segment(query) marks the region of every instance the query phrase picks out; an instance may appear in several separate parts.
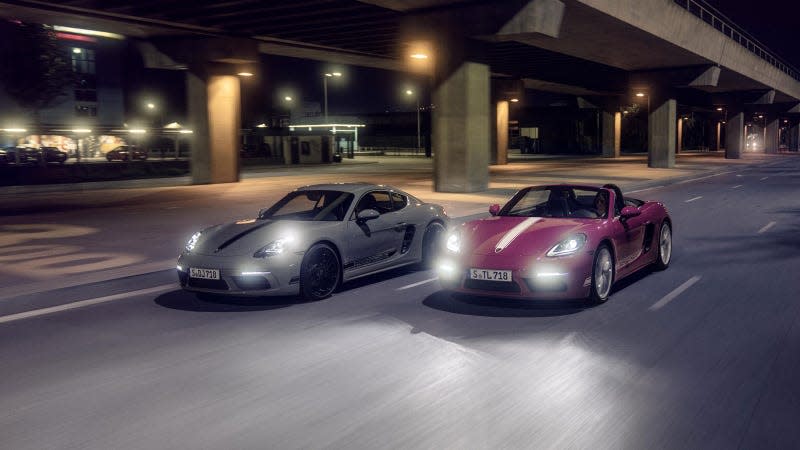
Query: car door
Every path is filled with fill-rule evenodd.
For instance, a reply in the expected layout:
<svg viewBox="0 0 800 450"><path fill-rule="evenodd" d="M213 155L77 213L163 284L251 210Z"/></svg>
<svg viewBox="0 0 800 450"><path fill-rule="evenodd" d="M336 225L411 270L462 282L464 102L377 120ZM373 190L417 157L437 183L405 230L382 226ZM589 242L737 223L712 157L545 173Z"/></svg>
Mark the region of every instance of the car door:
<svg viewBox="0 0 800 450"><path fill-rule="evenodd" d="M399 253L406 226L397 223L398 215L394 212L389 191L378 190L365 193L357 202L353 213L346 226L347 249L343 264L348 277L355 276L384 268L391 264L393 257ZM367 209L373 209L381 213L377 218L365 221L357 218L358 213Z"/></svg>
<svg viewBox="0 0 800 450"><path fill-rule="evenodd" d="M620 209L616 202L612 205L614 217L613 221L616 232L618 252L617 261L619 276L623 276L635 267L631 266L642 254L644 249L644 243L645 227L648 223L646 217L642 215L626 218L622 218Z"/></svg>

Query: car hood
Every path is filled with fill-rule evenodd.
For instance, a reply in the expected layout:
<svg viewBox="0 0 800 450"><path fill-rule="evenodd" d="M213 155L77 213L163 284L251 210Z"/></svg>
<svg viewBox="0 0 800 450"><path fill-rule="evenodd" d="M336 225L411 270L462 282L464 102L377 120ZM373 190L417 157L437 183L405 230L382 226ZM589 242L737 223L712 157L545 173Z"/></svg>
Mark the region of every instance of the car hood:
<svg viewBox="0 0 800 450"><path fill-rule="evenodd" d="M538 256L544 254L560 241L577 232L583 232L588 235L590 230L599 226L592 220L581 220L561 218L552 218L496 216L470 222L464 225L462 240L473 254L481 255L496 254L512 256Z"/></svg>
<svg viewBox="0 0 800 450"><path fill-rule="evenodd" d="M314 222L310 221L264 220L248 219L230 223L214 226L203 231L195 248L192 253L202 255L225 256L249 256L273 241L280 239L290 239L288 250L293 252L306 250L310 240L315 240L327 237L333 234L334 229L341 226L343 222L323 221Z"/></svg>

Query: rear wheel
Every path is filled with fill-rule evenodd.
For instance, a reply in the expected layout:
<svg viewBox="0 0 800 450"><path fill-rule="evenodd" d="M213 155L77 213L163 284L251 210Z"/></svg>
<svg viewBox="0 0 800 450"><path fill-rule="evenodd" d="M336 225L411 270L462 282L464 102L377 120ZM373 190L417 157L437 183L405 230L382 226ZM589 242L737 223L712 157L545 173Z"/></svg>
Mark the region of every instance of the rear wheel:
<svg viewBox="0 0 800 450"><path fill-rule="evenodd" d="M672 237L671 226L667 221L663 222L659 233L658 248L658 254L655 263L655 268L658 270L663 270L668 267L671 259L672 247Z"/></svg>
<svg viewBox="0 0 800 450"><path fill-rule="evenodd" d="M445 232L445 226L439 222L433 222L427 226L422 243L420 268L424 269L428 269L432 268L436 258L438 256L442 243Z"/></svg>
<svg viewBox="0 0 800 450"><path fill-rule="evenodd" d="M614 272L614 263L612 254L608 246L603 243L595 252L593 263L592 279L591 283L590 292L588 299L591 303L599 304L605 302L608 298L613 284Z"/></svg>
<svg viewBox="0 0 800 450"><path fill-rule="evenodd" d="M306 253L301 265L300 280L300 293L303 298L310 301L316 301L326 298L331 295L338 285L340 280L340 263L337 254L331 246L323 243L319 243L311 247Z"/></svg>

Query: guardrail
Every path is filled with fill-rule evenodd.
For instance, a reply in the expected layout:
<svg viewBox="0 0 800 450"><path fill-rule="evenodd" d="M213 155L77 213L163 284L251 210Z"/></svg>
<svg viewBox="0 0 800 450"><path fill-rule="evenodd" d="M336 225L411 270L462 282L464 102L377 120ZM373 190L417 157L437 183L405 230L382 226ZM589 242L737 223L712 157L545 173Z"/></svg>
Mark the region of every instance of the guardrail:
<svg viewBox="0 0 800 450"><path fill-rule="evenodd" d="M711 6L700 0L674 0L674 3L680 6L710 25L747 49L780 70L796 80L800 81L800 71L786 63L771 52L762 44L741 28L736 25L721 13Z"/></svg>

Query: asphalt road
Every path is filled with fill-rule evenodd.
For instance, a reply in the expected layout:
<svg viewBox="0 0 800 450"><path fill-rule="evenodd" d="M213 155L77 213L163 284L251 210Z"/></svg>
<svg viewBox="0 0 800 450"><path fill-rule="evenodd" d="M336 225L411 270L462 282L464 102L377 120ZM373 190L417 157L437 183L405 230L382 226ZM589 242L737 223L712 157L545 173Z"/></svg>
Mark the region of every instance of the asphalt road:
<svg viewBox="0 0 800 450"><path fill-rule="evenodd" d="M768 165L632 194L665 201L674 220L674 260L667 271L646 273L618 283L608 303L590 308L579 302L528 302L456 297L441 292L432 272L401 270L351 283L328 300L306 304L290 298L205 302L177 289L172 272L165 271L17 297L12 303L44 308L74 300L72 308L20 319L4 305L0 325L0 449L329 448L800 448L800 195L800 158L788 157ZM124 217L103 217L124 232Z"/></svg>

